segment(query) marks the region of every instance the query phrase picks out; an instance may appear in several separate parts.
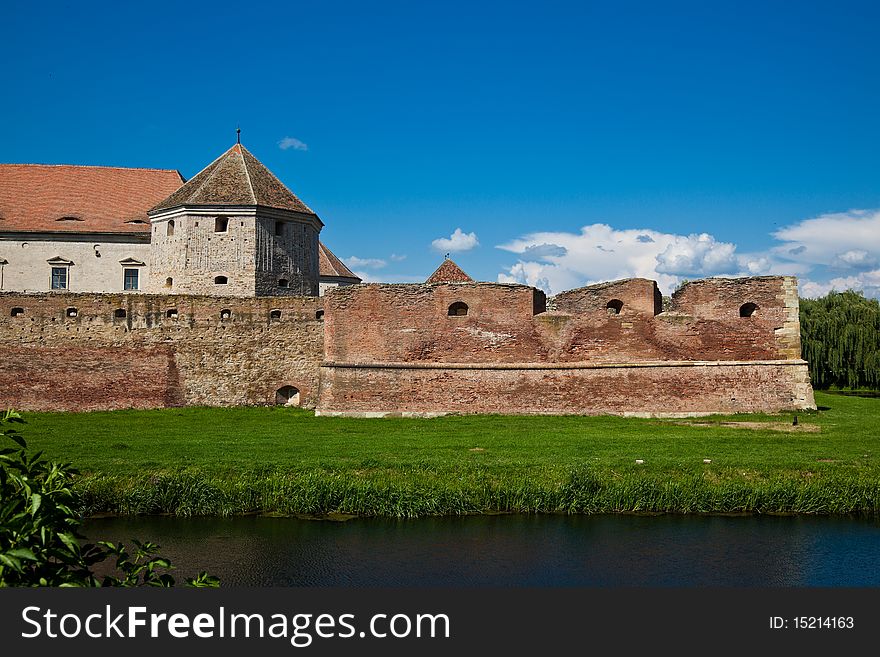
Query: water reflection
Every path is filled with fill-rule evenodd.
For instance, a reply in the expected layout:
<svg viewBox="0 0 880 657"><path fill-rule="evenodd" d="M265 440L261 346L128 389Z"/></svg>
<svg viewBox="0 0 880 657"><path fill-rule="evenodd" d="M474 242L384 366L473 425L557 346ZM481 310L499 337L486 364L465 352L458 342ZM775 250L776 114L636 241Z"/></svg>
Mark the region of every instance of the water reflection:
<svg viewBox="0 0 880 657"><path fill-rule="evenodd" d="M204 569L220 576L225 586L540 586L880 586L880 522L850 518L663 516L536 516L509 515L409 520L358 519L343 523L282 518L249 517L228 519L151 517L94 519L86 524L86 534L93 539L127 540L134 537L161 543L163 553L173 560L182 576Z"/></svg>

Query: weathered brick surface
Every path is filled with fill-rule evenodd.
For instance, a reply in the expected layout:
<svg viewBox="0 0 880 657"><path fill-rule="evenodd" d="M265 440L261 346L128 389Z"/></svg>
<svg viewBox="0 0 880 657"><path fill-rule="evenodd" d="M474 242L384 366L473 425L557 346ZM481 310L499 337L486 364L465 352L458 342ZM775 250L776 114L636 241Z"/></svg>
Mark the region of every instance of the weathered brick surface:
<svg viewBox="0 0 880 657"><path fill-rule="evenodd" d="M536 289L515 285L464 283L420 285L368 285L333 289L326 297L229 297L127 294L0 294L0 404L28 410L78 410L186 405L274 404L276 389L292 385L300 391L302 404L327 414L464 413L610 413L669 414L782 410L814 407L806 365L800 358L796 281L785 276L747 279L713 279L691 283L676 294L668 311L660 313L654 283L638 279L582 288L548 300ZM740 307L748 302L758 307L751 317L740 317ZM466 303L467 315L449 315L450 305Z"/></svg>
<svg viewBox="0 0 880 657"><path fill-rule="evenodd" d="M326 415L429 415L447 413L606 414L673 416L744 412L775 412L815 407L805 365L781 361L774 364L704 364L556 369L532 369L527 367L468 369L433 367L322 367L319 413Z"/></svg>
<svg viewBox="0 0 880 657"><path fill-rule="evenodd" d="M711 279L689 283L674 297L668 312L663 312L655 283L638 279L601 284L567 292L547 301L545 313L530 287L492 284L366 285L331 292L326 298L325 364L322 368L318 412L333 414L472 412L559 413L624 413L667 414L781 410L814 406L805 363L800 360L796 283L791 277L759 277L746 279ZM468 304L467 316L449 316L447 310L454 301ZM740 316L743 304L754 304L758 309L749 317Z"/></svg>
<svg viewBox="0 0 880 657"><path fill-rule="evenodd" d="M79 410L162 407L187 404L217 406L274 403L275 391L288 384L300 389L303 406L315 405L323 340L323 322L315 318L322 300L311 297L258 298L254 299L182 296L106 294L0 294L0 404L27 410ZM12 308L23 308L23 316L12 317ZM280 319L271 318L272 310L281 312ZM76 308L76 317L67 316L71 308ZM125 317L115 317L116 311L125 311Z"/></svg>

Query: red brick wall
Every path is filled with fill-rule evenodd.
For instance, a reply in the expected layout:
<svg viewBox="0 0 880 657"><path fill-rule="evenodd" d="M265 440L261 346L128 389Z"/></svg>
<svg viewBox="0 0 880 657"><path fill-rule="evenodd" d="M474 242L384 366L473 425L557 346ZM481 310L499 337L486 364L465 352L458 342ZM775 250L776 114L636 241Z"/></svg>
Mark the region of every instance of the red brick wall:
<svg viewBox="0 0 880 657"><path fill-rule="evenodd" d="M761 277L748 279L711 279L689 283L675 296L668 311L663 312L655 283L642 279L619 281L569 291L547 301L548 312L536 313L532 288L497 284L369 285L334 291L326 297L325 365L322 369L318 410L324 413L544 412L559 413L695 413L773 410L813 406L805 364L800 360L796 283L791 277ZM446 308L457 299L469 304L467 317L447 317ZM755 302L760 309L751 317L740 317L741 305ZM611 300L623 302L619 315L607 311ZM351 367L368 363L385 367Z"/></svg>
<svg viewBox="0 0 880 657"><path fill-rule="evenodd" d="M322 367L319 412L325 415L427 415L443 413L601 414L675 415L747 412L776 412L814 407L806 365L780 362L775 364L664 365L640 367L607 367L564 369L458 369L438 367Z"/></svg>

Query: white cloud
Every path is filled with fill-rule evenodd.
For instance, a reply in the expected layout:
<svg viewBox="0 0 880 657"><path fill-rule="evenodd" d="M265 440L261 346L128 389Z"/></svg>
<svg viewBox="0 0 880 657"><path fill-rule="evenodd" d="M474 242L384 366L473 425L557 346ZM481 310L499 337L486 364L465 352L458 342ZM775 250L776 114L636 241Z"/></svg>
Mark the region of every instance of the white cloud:
<svg viewBox="0 0 880 657"><path fill-rule="evenodd" d="M362 258L355 256L351 256L351 257L343 259L343 262L351 268L358 268L379 269L384 267L388 264L385 260L373 258Z"/></svg>
<svg viewBox="0 0 880 657"><path fill-rule="evenodd" d="M393 262L400 262L406 259L408 255L403 255L391 253L390 258Z"/></svg>
<svg viewBox="0 0 880 657"><path fill-rule="evenodd" d="M875 298L880 298L880 269L871 271L861 272L851 276L834 278L826 282L818 282L808 279L801 279L799 283L799 290L801 295L808 298L814 298L822 296L831 291L841 292L848 290L861 291L866 297Z"/></svg>
<svg viewBox="0 0 880 657"><path fill-rule="evenodd" d="M771 269L774 264L767 258L752 254L738 255L734 244L718 241L710 234L678 235L647 229L617 230L606 224L592 224L582 228L580 233L548 232L530 234L497 247L522 256L520 260L498 276L498 282L517 282L536 286L553 293L592 283L631 277L642 277L656 280L665 293L671 291L681 279L719 275L753 275Z"/></svg>
<svg viewBox="0 0 880 657"><path fill-rule="evenodd" d="M880 255L880 210L852 210L844 213L831 213L808 219L780 229L772 235L784 243L772 249L772 253L783 259L806 264L828 266L837 269L875 269Z"/></svg>
<svg viewBox="0 0 880 657"><path fill-rule="evenodd" d="M299 151L308 151L308 145L300 140L289 136L286 136L278 142L278 145L281 150L286 150L291 149Z"/></svg>
<svg viewBox="0 0 880 657"><path fill-rule="evenodd" d="M468 233L464 233L460 228L456 228L449 238L439 238L432 241L432 247L436 250L442 252L461 252L471 250L480 244L474 232Z"/></svg>

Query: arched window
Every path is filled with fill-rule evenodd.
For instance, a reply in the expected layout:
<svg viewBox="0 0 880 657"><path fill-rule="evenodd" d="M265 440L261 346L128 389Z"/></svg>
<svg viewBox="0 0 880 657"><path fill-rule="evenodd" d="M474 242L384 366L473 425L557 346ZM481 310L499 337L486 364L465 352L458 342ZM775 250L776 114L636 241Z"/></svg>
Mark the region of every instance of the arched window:
<svg viewBox="0 0 880 657"><path fill-rule="evenodd" d="M293 386L287 385L278 389L275 394L275 401L276 405L293 406L300 406L300 393L299 389Z"/></svg>
<svg viewBox="0 0 880 657"><path fill-rule="evenodd" d="M315 316L316 320L323 321L324 317L324 311L325 310L321 309L316 311Z"/></svg>
<svg viewBox="0 0 880 657"><path fill-rule="evenodd" d="M754 315L759 308L755 303L749 302L742 305L739 310L739 315L744 318L751 317Z"/></svg>
<svg viewBox="0 0 880 657"><path fill-rule="evenodd" d="M175 224L174 220L169 220L167 223L166 232L166 236L174 236Z"/></svg>
<svg viewBox="0 0 880 657"><path fill-rule="evenodd" d="M281 319L282 314L281 310L275 309L274 309L270 311L270 319L276 321Z"/></svg>
<svg viewBox="0 0 880 657"><path fill-rule="evenodd" d="M114 318L119 319L121 319L126 317L126 310L121 308L120 309L116 309L114 312Z"/></svg>
<svg viewBox="0 0 880 657"><path fill-rule="evenodd" d="M170 319L177 319L178 317L178 310L175 308L170 308L166 310L166 317Z"/></svg>
<svg viewBox="0 0 880 657"><path fill-rule="evenodd" d="M70 318L74 318L78 316L78 309L74 307L68 307L65 312L66 316Z"/></svg>
<svg viewBox="0 0 880 657"><path fill-rule="evenodd" d="M222 309L220 313L220 319L223 320L227 320L231 319L232 314L230 309Z"/></svg>
<svg viewBox="0 0 880 657"><path fill-rule="evenodd" d="M615 315L620 314L623 307L623 302L618 299L611 299L606 305L606 312L610 315Z"/></svg>
<svg viewBox="0 0 880 657"><path fill-rule="evenodd" d="M216 217L215 222L214 233L223 233L227 232L228 228L228 218L224 217Z"/></svg>
<svg viewBox="0 0 880 657"><path fill-rule="evenodd" d="M165 285L164 283L165 288L171 288L173 285L173 278L169 277L165 279Z"/></svg>
<svg viewBox="0 0 880 657"><path fill-rule="evenodd" d="M223 285L228 284L228 277L224 276L220 275L222 276L216 276L214 279L214 283L219 285Z"/></svg>
<svg viewBox="0 0 880 657"><path fill-rule="evenodd" d="M283 278L278 280L278 287L283 288L288 288L289 286L289 280L287 279L283 279Z"/></svg>
<svg viewBox="0 0 880 657"><path fill-rule="evenodd" d="M449 306L448 311L448 316L466 316L468 313L468 306L463 302L455 302Z"/></svg>
<svg viewBox="0 0 880 657"><path fill-rule="evenodd" d="M11 317L20 317L24 315L25 313L24 309L21 307L13 307L10 312Z"/></svg>

